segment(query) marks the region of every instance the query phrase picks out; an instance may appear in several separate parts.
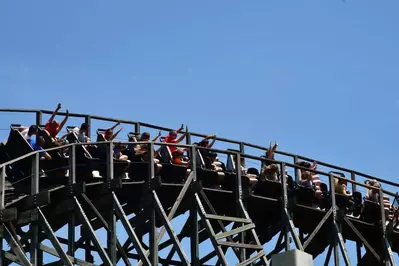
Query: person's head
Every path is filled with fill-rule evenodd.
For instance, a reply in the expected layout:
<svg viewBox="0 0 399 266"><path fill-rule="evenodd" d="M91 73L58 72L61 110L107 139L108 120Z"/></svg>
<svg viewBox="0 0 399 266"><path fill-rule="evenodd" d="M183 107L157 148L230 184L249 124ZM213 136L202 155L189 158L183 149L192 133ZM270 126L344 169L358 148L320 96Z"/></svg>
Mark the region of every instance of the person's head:
<svg viewBox="0 0 399 266"><path fill-rule="evenodd" d="M104 134L104 138L107 140L110 140L113 135L113 130L111 129L107 129Z"/></svg>
<svg viewBox="0 0 399 266"><path fill-rule="evenodd" d="M87 123L82 123L80 129L80 131L86 133L87 135L89 128L89 124Z"/></svg>
<svg viewBox="0 0 399 266"><path fill-rule="evenodd" d="M374 193L379 193L379 188L381 187L380 183L376 180L371 180L368 182L368 186L369 185L374 187L376 187L370 190Z"/></svg>
<svg viewBox="0 0 399 266"><path fill-rule="evenodd" d="M140 140L141 141L149 141L150 139L150 133L146 132L142 133Z"/></svg>
<svg viewBox="0 0 399 266"><path fill-rule="evenodd" d="M117 142L119 143L115 143L115 148L119 150L120 151L124 151L126 147L125 146L124 144Z"/></svg>
<svg viewBox="0 0 399 266"><path fill-rule="evenodd" d="M169 133L169 138L172 139L172 140L177 138L177 131L175 130L171 130Z"/></svg>
<svg viewBox="0 0 399 266"><path fill-rule="evenodd" d="M51 125L54 129L58 129L60 125L58 121L54 120L53 120L51 124Z"/></svg>
<svg viewBox="0 0 399 266"><path fill-rule="evenodd" d="M211 163L215 162L217 158L217 154L214 152L209 152L207 156L207 157L210 161Z"/></svg>
<svg viewBox="0 0 399 266"><path fill-rule="evenodd" d="M297 165L305 168L310 168L311 166L311 164L309 162L301 161L302 162L298 162Z"/></svg>
<svg viewBox="0 0 399 266"><path fill-rule="evenodd" d="M36 145L39 145L37 146L43 147L45 143L45 141L43 137L41 136L37 136L36 139Z"/></svg>
<svg viewBox="0 0 399 266"><path fill-rule="evenodd" d="M207 139L202 140L199 144L199 146L204 147L208 147L209 143L209 140Z"/></svg>
<svg viewBox="0 0 399 266"><path fill-rule="evenodd" d="M345 179L339 178L338 181L339 186L340 185L344 185L347 186L347 180Z"/></svg>
<svg viewBox="0 0 399 266"><path fill-rule="evenodd" d="M36 135L37 134L37 130L38 130L36 125L31 125L28 130L28 136Z"/></svg>
<svg viewBox="0 0 399 266"><path fill-rule="evenodd" d="M277 165L275 164L269 164L271 165L266 165L265 167L265 171L269 173L273 173L278 172L278 168L279 169Z"/></svg>

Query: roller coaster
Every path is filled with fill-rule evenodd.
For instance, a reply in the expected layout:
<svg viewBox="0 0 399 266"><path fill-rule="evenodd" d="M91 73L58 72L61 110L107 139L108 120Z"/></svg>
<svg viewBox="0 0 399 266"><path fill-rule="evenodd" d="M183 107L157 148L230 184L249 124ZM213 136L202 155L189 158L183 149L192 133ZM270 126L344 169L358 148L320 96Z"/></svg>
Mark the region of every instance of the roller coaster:
<svg viewBox="0 0 399 266"><path fill-rule="evenodd" d="M42 117L53 112L46 110L0 109L0 114L29 114L36 117L35 123L46 142L45 151L51 155L52 160L41 160L41 151L34 151L18 129L19 125L11 124L8 140L0 145L0 222L1 250L0 265L95 265L94 254L100 258L102 265L271 265L272 255L295 248L312 255L314 259L326 253L324 265L383 265L396 265L393 253L399 253L399 234L397 214L388 216L382 199L387 198L396 206L399 184L349 169L318 161L319 169L310 169L300 165L300 161L313 162L313 159L276 150L279 159L271 159L264 155L268 148L244 142L217 137L218 142L233 145L234 149L211 149L192 144L192 138L206 137L205 135L187 131L186 145L161 142L143 142L136 139L144 128L167 131L172 129L144 123L83 114L70 113L69 117L81 119L91 128L92 121L121 122L134 128L127 142L117 142L124 145L146 145L148 157L146 161L129 154L129 162L113 158L115 141L104 141L101 129L97 131L97 142L81 143L70 126L67 145L55 146L42 125ZM345 179L354 194L362 189L375 189L379 195L377 203L361 199L357 206L362 208L361 215L348 213L348 197L335 192L335 179ZM247 173L239 170L247 160L256 163L260 167L253 167L251 173L259 178L259 169L266 164L277 164L281 177L276 180L260 180L253 186ZM316 206L314 189L300 185L300 171L310 171L324 180L323 203ZM217 172L206 167L203 151L213 152L226 159L223 171L224 180L218 183ZM186 166L173 163L170 148L178 146L185 149L190 160ZM348 254L347 245L350 241L356 245L356 263ZM121 224L128 237L124 242L118 238L117 223ZM172 222L179 218L184 224L180 232L175 229ZM44 253L58 258L53 262L44 264ZM106 245L102 244L98 232L102 228L106 233ZM382 185L378 188L372 187L364 180L376 180ZM212 246L211 251L204 254L202 242ZM67 237L62 237L56 232L67 227ZM272 239L277 239L273 248L265 248ZM160 168L154 161L156 156L159 161ZM82 256L77 255L78 251L84 252ZM227 256L229 250L233 256Z"/></svg>

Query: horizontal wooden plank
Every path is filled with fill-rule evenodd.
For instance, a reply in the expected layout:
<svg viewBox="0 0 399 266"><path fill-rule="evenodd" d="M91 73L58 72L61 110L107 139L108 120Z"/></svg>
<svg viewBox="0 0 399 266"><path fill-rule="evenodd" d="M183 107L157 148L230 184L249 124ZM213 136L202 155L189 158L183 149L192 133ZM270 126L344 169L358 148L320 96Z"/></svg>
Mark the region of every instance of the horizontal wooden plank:
<svg viewBox="0 0 399 266"><path fill-rule="evenodd" d="M26 197L16 203L15 203L14 207L16 207L20 213L21 212L28 210L35 209L33 208L44 206L50 204L51 200L50 199L50 192L48 191L42 191L40 193Z"/></svg>
<svg viewBox="0 0 399 266"><path fill-rule="evenodd" d="M217 241L218 245L233 247L238 248L242 248L258 250L263 250L263 246L259 245L249 244L241 243L231 242L221 241Z"/></svg>
<svg viewBox="0 0 399 266"><path fill-rule="evenodd" d="M242 232L248 230L255 228L255 225L253 224L247 224L249 225L242 226L224 233L219 234L215 236L216 241L217 240L225 238Z"/></svg>
<svg viewBox="0 0 399 266"><path fill-rule="evenodd" d="M1 210L1 217L0 222L2 223L10 221L14 221L17 220L17 210L14 206L13 208L9 208Z"/></svg>
<svg viewBox="0 0 399 266"><path fill-rule="evenodd" d="M236 265L237 266L244 266L249 265L254 262L260 258L265 255L263 250L259 252L259 253L245 261L242 262Z"/></svg>
<svg viewBox="0 0 399 266"><path fill-rule="evenodd" d="M205 218L206 217L208 219L220 220L225 221L235 222L244 223L252 223L252 220L250 219L234 217L224 216L214 215L210 214L206 214Z"/></svg>
<svg viewBox="0 0 399 266"><path fill-rule="evenodd" d="M90 263L73 257L68 255L69 260L75 264L77 265L84 266L95 266L95 264ZM56 257L60 257L59 256L56 250L45 245L41 244L40 245L40 249L44 252L52 255Z"/></svg>
<svg viewBox="0 0 399 266"><path fill-rule="evenodd" d="M19 212L18 215L17 223L18 225L22 225L27 224L31 222L36 221L38 220L38 216L37 211L38 210L34 209L32 210L31 210L23 212Z"/></svg>
<svg viewBox="0 0 399 266"><path fill-rule="evenodd" d="M82 194L85 193L85 184L84 182L80 182L70 185L66 186L50 193L51 201L56 202L67 199L68 198L73 196L77 196Z"/></svg>

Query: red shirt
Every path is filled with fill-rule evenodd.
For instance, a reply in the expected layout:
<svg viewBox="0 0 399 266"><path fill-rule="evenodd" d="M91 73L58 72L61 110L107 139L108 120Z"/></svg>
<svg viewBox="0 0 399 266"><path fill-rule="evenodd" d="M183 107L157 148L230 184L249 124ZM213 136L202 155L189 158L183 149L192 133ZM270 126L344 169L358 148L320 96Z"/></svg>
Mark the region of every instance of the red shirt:
<svg viewBox="0 0 399 266"><path fill-rule="evenodd" d="M54 138L57 136L58 132L59 125L58 122L54 121L52 122L47 122L45 126L45 128L49 133L50 136Z"/></svg>
<svg viewBox="0 0 399 266"><path fill-rule="evenodd" d="M168 143L176 143L176 139L171 139L170 136L166 136L165 138L165 142ZM177 146L168 146L171 152L172 153L177 150Z"/></svg>

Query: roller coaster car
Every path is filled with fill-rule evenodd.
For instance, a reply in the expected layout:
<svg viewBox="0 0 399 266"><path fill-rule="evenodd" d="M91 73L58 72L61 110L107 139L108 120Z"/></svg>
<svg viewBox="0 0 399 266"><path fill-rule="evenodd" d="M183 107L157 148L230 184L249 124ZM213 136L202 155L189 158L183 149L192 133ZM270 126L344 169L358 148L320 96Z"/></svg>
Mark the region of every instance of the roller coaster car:
<svg viewBox="0 0 399 266"><path fill-rule="evenodd" d="M296 189L296 194L295 192L296 198L296 202L303 205L308 206L313 206L315 199L315 192L313 188L307 187L300 185L298 185Z"/></svg>
<svg viewBox="0 0 399 266"><path fill-rule="evenodd" d="M149 166L148 162L144 161L143 155L140 155L136 154L135 148L135 144L131 143L123 153L125 156L126 154L131 162L131 164L129 170L129 177L135 181L139 181L148 180L149 172ZM129 133L128 134L128 138L129 142L137 142L137 134L132 132L131 132ZM154 161L154 167L155 173L157 173L157 169L158 167L156 163Z"/></svg>
<svg viewBox="0 0 399 266"><path fill-rule="evenodd" d="M30 193L31 178L33 157L31 155L30 157L20 160L9 167L7 175L7 180L10 181L19 192ZM18 129L12 128L5 148L9 160L15 159L34 151L33 149L27 141L21 134ZM45 171L47 175L41 175L40 178L41 189L52 186L55 184L66 184L66 178L60 178L59 171L53 171L58 170L65 171L65 169L55 161L51 160L40 160L39 164L40 170Z"/></svg>
<svg viewBox="0 0 399 266"><path fill-rule="evenodd" d="M131 143L129 144L128 144L127 148L123 153L123 154L128 156L129 160L134 161L135 161L135 144ZM131 132L127 134L128 140L130 142L137 142L137 135L139 134L132 132Z"/></svg>
<svg viewBox="0 0 399 266"><path fill-rule="evenodd" d="M254 193L257 195L269 198L278 199L282 196L282 186L280 181L275 181L267 180L261 181L259 180L254 189ZM262 170L264 163L262 160L261 168ZM265 156L261 156L261 157L266 158Z"/></svg>
<svg viewBox="0 0 399 266"><path fill-rule="evenodd" d="M6 143L1 142L0 145L0 164L4 163L9 160L6 149Z"/></svg>
<svg viewBox="0 0 399 266"><path fill-rule="evenodd" d="M68 157L66 157L62 151L58 149L59 150L54 150L47 152L51 155L52 159L52 165L56 165L58 167L56 168L64 169L59 172L59 173L65 175L65 171L68 167ZM39 126L37 135L43 137L45 141L45 146L44 144L43 148L46 149L57 147L53 138L49 135L48 131L40 127Z"/></svg>
<svg viewBox="0 0 399 266"><path fill-rule="evenodd" d="M76 181L89 181L93 176L93 171L99 168L100 160L97 158L93 158L91 154L88 150L86 146L82 145L75 145L75 152L76 174ZM80 143L80 142L76 133L68 130L70 132L67 136L68 143ZM96 149L93 146L91 150Z"/></svg>
<svg viewBox="0 0 399 266"><path fill-rule="evenodd" d="M281 193L282 187L280 182L278 181L272 181L266 180L264 181L259 181L256 185L254 191L255 194L260 196L277 199L281 197Z"/></svg>
<svg viewBox="0 0 399 266"><path fill-rule="evenodd" d="M371 223L377 223L381 221L381 211L380 206L378 203L365 199L364 198L363 209L360 219L366 222Z"/></svg>
<svg viewBox="0 0 399 266"><path fill-rule="evenodd" d="M159 158L162 165L162 169L160 172L161 178L162 176L162 181L164 181L174 183L180 183L184 181L187 173L187 168L185 165L181 165L173 164L172 157L172 155L168 146L162 146L159 151Z"/></svg>
<svg viewBox="0 0 399 266"><path fill-rule="evenodd" d="M361 193L359 192L354 192L353 195L347 196L349 195L344 195L336 193L335 194L336 204L340 209L344 210L346 214L350 214L352 213L356 216L360 214L362 199ZM331 171L328 173L334 176L338 176L344 178L346 178L344 174L340 172Z"/></svg>
<svg viewBox="0 0 399 266"><path fill-rule="evenodd" d="M236 157L231 154L229 154L227 158L226 167L226 175L224 179L224 185L223 185L226 189L231 190L235 193L236 191L236 183L237 179L236 174L237 168L235 158ZM252 194L252 188L250 185L250 181L247 175L242 175L241 178L241 182L243 197L245 198ZM227 150L231 151L235 151L238 152L238 151L230 149Z"/></svg>
<svg viewBox="0 0 399 266"><path fill-rule="evenodd" d="M109 145L99 144L101 145L97 145L97 149L99 161L99 167L98 169L102 177L106 177L107 161L107 146ZM123 177L125 173L125 169L127 168L129 163L128 161L116 159L115 158L113 159L114 165L114 177ZM99 129L98 131L97 129L97 142L106 142L105 137L104 139L103 131Z"/></svg>
<svg viewBox="0 0 399 266"><path fill-rule="evenodd" d="M196 163L197 175L201 181L203 186L205 187L214 188L220 188L223 182L222 183L222 178L220 178L218 172L214 171L215 170L210 169L209 165L212 164L208 161L204 161L208 158L204 158L200 150L196 150ZM208 168L207 166L208 163Z"/></svg>

